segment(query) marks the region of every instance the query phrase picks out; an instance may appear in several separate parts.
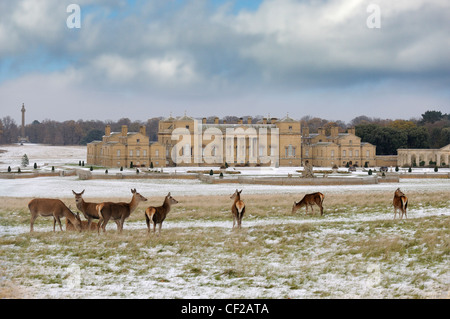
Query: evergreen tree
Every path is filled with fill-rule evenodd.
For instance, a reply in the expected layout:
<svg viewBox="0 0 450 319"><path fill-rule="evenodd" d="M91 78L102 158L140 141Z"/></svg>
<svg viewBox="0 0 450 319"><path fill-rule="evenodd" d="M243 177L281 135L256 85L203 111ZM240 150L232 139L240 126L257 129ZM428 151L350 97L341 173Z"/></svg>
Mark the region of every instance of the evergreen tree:
<svg viewBox="0 0 450 319"><path fill-rule="evenodd" d="M23 167L27 167L29 164L29 160L27 154L24 154L22 158L22 165Z"/></svg>

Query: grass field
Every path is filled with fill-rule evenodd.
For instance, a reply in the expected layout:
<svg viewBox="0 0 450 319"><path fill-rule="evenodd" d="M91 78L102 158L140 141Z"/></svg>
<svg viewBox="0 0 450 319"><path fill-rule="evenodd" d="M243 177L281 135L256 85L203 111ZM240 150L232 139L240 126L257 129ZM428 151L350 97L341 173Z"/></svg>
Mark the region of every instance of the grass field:
<svg viewBox="0 0 450 319"><path fill-rule="evenodd" d="M242 230L232 230L229 196L175 196L180 203L174 207L165 222L160 236L148 235L143 212L146 206L162 204L163 197L154 197L148 205L142 204L125 223L123 234L117 233L115 223L109 222L106 234L52 231L52 220L39 217L35 223L35 233L29 234L29 213L26 207L29 198L1 197L0 222L0 298L268 298L448 298L450 286L449 262L450 242L450 203L447 191L409 192L410 203L407 220L393 220L392 192L378 192L376 196L368 196L363 190L352 194L326 193L324 216L304 214L304 209L292 214L292 194L242 196L247 207ZM66 198L65 202L75 208L73 198Z"/></svg>

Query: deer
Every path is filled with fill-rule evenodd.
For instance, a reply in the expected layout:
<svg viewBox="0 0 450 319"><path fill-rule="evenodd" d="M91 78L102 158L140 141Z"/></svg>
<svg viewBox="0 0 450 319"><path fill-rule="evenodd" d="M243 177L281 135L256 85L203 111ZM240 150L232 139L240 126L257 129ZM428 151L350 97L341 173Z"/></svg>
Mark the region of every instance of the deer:
<svg viewBox="0 0 450 319"><path fill-rule="evenodd" d="M98 227L98 223L94 222L89 225L88 221L81 221L81 227L82 231L88 230L89 231L97 231ZM69 219L66 219L66 231L74 231L76 230L75 226L71 223ZM77 214L78 216L80 215L78 214Z"/></svg>
<svg viewBox="0 0 450 319"><path fill-rule="evenodd" d="M314 214L313 205L315 204L319 206L320 210L320 214L322 217L323 213L323 206L324 194L323 194L319 192L315 192L317 193L306 194L303 198L303 199L298 202L294 201L294 204L292 208L292 213L294 213L299 209L304 206L306 207L306 214L308 214L308 205L310 206L313 214Z"/></svg>
<svg viewBox="0 0 450 319"><path fill-rule="evenodd" d="M238 188L234 193L230 198L230 199L234 199L233 206L232 204L231 210L233 217L233 230L235 227L236 222L237 224L237 228L241 229L241 224L243 216L245 212L245 206L244 202L240 199L240 195L242 191L238 191Z"/></svg>
<svg viewBox="0 0 450 319"><path fill-rule="evenodd" d="M110 218L119 221L118 227L119 233L122 233L123 227L124 222L138 206L141 201L147 201L147 199L137 192L136 189L130 189L133 195L131 200L129 203L123 202L113 203L115 202L104 202L97 205L96 208L98 212L99 217L98 228L98 233L100 232L100 228L102 228L104 233L106 230L106 226Z"/></svg>
<svg viewBox="0 0 450 319"><path fill-rule="evenodd" d="M393 202L394 210L394 219L396 218L397 210L398 209L400 210L399 215L401 220L403 218L403 214L404 214L406 219L407 217L407 209L408 199L405 195L400 189L398 187L394 194Z"/></svg>
<svg viewBox="0 0 450 319"><path fill-rule="evenodd" d="M158 234L162 233L161 232L162 224L171 209L171 205L179 203L178 201L172 197L170 191L165 198L162 206L157 207L149 206L145 211L146 222L148 230L148 235L150 232L150 223L153 222L153 233L155 233L156 225L159 224Z"/></svg>
<svg viewBox="0 0 450 319"><path fill-rule="evenodd" d="M38 216L48 217L53 216L53 232L55 232L56 220L60 226L60 230L63 231L60 219L65 217L67 219L73 224L77 231L81 231L81 221L79 215L75 215L62 201L58 199L42 198L37 198L32 200L28 203L28 207L30 211L31 215L30 226L30 232L33 232L34 230L33 226L35 221Z"/></svg>
<svg viewBox="0 0 450 319"><path fill-rule="evenodd" d="M75 200L77 209L82 212L84 216L87 220L87 226L82 229L96 230L98 226L95 226L96 228L91 227L93 218L94 219L99 219L99 217L98 212L96 208L99 203L87 202L85 202L82 196L84 194L85 190L84 190L80 193L78 193L73 190L72 191L75 196ZM116 223L119 230L119 220L115 220Z"/></svg>

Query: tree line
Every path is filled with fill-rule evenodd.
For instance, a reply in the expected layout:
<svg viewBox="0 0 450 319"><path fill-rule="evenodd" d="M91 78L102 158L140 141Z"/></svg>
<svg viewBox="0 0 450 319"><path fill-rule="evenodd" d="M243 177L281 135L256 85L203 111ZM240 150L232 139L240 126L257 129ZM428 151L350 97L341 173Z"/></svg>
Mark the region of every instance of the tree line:
<svg viewBox="0 0 450 319"><path fill-rule="evenodd" d="M327 134L330 134L331 127L338 126L340 132L344 132L351 127L355 127L357 136L361 137L362 142L368 142L377 146L377 155L395 155L398 148L440 148L450 143L450 114L444 114L439 111L426 111L420 119L398 120L371 118L363 115L356 117L348 123L341 121L331 121L317 117L305 116L300 119L302 127L308 127L311 133L317 132L318 128L325 128ZM101 140L104 134L105 126L110 125L112 131L120 132L122 125L127 125L130 132L139 130L140 126L144 125L151 141L157 141L158 124L162 117L156 117L143 121L132 121L126 117L117 121L83 120L76 121L72 120L60 122L47 119L41 122L35 121L25 126L25 133L30 142L54 145L85 145L95 140ZM8 144L17 143L20 132L20 127L10 116L0 119L0 144ZM229 124L237 123L240 118L244 118L244 124L249 116L238 117L234 116L226 116L220 120L226 120ZM252 124L262 120L263 115L251 116ZM216 116L207 117L207 123L213 123Z"/></svg>

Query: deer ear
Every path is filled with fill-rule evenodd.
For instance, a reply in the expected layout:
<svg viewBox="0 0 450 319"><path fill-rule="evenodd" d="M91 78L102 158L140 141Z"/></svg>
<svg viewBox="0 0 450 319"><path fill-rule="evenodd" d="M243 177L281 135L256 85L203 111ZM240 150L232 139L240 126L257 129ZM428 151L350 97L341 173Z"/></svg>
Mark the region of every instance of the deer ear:
<svg viewBox="0 0 450 319"><path fill-rule="evenodd" d="M85 191L84 189L81 193L81 195L84 194L84 190Z"/></svg>
<svg viewBox="0 0 450 319"><path fill-rule="evenodd" d="M136 193L136 189L131 189L131 191L133 194Z"/></svg>
<svg viewBox="0 0 450 319"><path fill-rule="evenodd" d="M76 194L72 189L73 194L76 195Z"/></svg>

